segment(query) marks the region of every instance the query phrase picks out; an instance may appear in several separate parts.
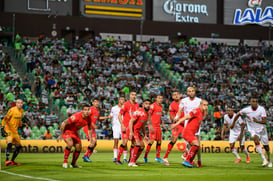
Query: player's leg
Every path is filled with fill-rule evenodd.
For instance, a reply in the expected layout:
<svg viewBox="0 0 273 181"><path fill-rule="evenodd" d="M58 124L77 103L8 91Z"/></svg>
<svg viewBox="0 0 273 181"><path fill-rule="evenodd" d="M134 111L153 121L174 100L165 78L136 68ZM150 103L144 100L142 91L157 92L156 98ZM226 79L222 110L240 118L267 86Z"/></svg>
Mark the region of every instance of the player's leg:
<svg viewBox="0 0 273 181"><path fill-rule="evenodd" d="M174 131L172 134L171 140L168 145L164 158L162 160L164 164L168 166L169 164L168 160L168 156L176 142L178 138L178 135L174 134Z"/></svg>
<svg viewBox="0 0 273 181"><path fill-rule="evenodd" d="M241 152L245 154L246 156L246 163L250 163L250 155L245 146L245 136L244 134L240 142L240 146Z"/></svg>
<svg viewBox="0 0 273 181"><path fill-rule="evenodd" d="M201 147L199 146L197 154L197 167L202 167L201 158ZM199 143L200 143L201 138L199 134L197 136Z"/></svg>
<svg viewBox="0 0 273 181"><path fill-rule="evenodd" d="M259 136L255 134L253 137L253 140L256 146L256 149L258 153L261 157L263 161L262 166L266 166L268 163L268 162L264 154L260 145L260 141Z"/></svg>
<svg viewBox="0 0 273 181"><path fill-rule="evenodd" d="M236 158L236 159L235 163L237 163L241 162L241 158L238 153L236 148L235 147L235 142L231 142L230 144L230 148L231 152Z"/></svg>
<svg viewBox="0 0 273 181"><path fill-rule="evenodd" d="M140 156L142 152L145 148L145 144L142 139L141 137L140 144L140 148L137 155L136 159L137 161Z"/></svg>
<svg viewBox="0 0 273 181"><path fill-rule="evenodd" d="M136 165L136 161L140 148L141 150L141 142L140 137L136 132L134 136L135 141L135 145L133 150L131 158L129 163L128 166L138 166Z"/></svg>
<svg viewBox="0 0 273 181"><path fill-rule="evenodd" d="M160 158L161 148L161 128L158 129L157 128L155 134L156 132L156 138L155 138L157 143L156 148L156 156L155 160L160 163L163 163L162 159Z"/></svg>
<svg viewBox="0 0 273 181"><path fill-rule="evenodd" d="M268 138L267 132L265 129L260 136L260 139L262 143L267 154L268 167L272 167L272 163L270 150Z"/></svg>
<svg viewBox="0 0 273 181"><path fill-rule="evenodd" d="M148 145L147 145L144 157L144 163L148 163L148 158L147 158L151 148L154 142L153 136L152 138L151 136L153 135L150 135L150 139Z"/></svg>
<svg viewBox="0 0 273 181"><path fill-rule="evenodd" d="M72 160L71 164L71 168L81 168L81 166L77 165L76 162L81 152L82 148L82 147L81 143L77 143L73 146L75 147L75 151L74 151Z"/></svg>
<svg viewBox="0 0 273 181"><path fill-rule="evenodd" d="M186 130L186 128L183 132L182 136L184 140L185 140L189 143L191 144L191 149L189 151L186 159L182 164L187 167L193 167L193 164L192 163L199 149L200 145L200 143L198 139L195 134L190 130Z"/></svg>
<svg viewBox="0 0 273 181"><path fill-rule="evenodd" d="M7 132L8 136L6 137L5 137L7 145L6 150L6 159L5 166L8 166L12 164L12 163L9 159L9 157L12 151L12 145L13 137L11 132Z"/></svg>
<svg viewBox="0 0 273 181"><path fill-rule="evenodd" d="M116 161L118 153L118 145L119 139L115 138L114 138L114 144L113 149L114 159L114 163Z"/></svg>
<svg viewBox="0 0 273 181"><path fill-rule="evenodd" d="M123 133L122 135L122 142L120 146L119 145L119 150L118 155L116 160L116 164L121 165L123 164L120 162L120 160L121 156L124 150L126 145L127 145L128 139L126 136L125 137Z"/></svg>
<svg viewBox="0 0 273 181"><path fill-rule="evenodd" d="M90 144L89 144L85 154L83 157L84 162L93 162L89 159L93 152L95 147L96 147L97 141L96 136L92 136Z"/></svg>
<svg viewBox="0 0 273 181"><path fill-rule="evenodd" d="M132 141L131 139L131 144L129 156L129 163L130 161L130 160L133 154L135 145L136 145L134 138Z"/></svg>
<svg viewBox="0 0 273 181"><path fill-rule="evenodd" d="M17 142L15 145L15 149L13 153L12 160L11 158L12 165L22 165L20 163L16 163L15 160L19 153L22 147L20 143L18 144Z"/></svg>
<svg viewBox="0 0 273 181"><path fill-rule="evenodd" d="M124 163L128 163L127 159L128 149L127 144L129 143L127 143L124 148L123 153L123 161Z"/></svg>
<svg viewBox="0 0 273 181"><path fill-rule="evenodd" d="M74 143L72 138L67 136L64 137L63 135L64 139L65 143L66 141L66 147L64 151L64 155L63 168L68 168L68 163L67 165L68 161L68 158L71 152L71 148L73 147Z"/></svg>

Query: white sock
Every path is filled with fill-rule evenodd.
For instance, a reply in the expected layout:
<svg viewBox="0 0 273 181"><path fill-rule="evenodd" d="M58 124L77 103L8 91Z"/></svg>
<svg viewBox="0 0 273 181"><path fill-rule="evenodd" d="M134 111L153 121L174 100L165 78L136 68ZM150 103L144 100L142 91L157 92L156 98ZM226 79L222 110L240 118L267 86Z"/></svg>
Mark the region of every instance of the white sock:
<svg viewBox="0 0 273 181"><path fill-rule="evenodd" d="M243 152L245 153L246 157L249 157L249 154L246 148L244 148Z"/></svg>
<svg viewBox="0 0 273 181"><path fill-rule="evenodd" d="M241 159L240 158L239 154L238 154L236 149L234 147L231 151L233 152L231 153L235 155L237 159Z"/></svg>
<svg viewBox="0 0 273 181"><path fill-rule="evenodd" d="M128 151L123 151L123 154L124 158L122 159L126 159L127 157L127 155Z"/></svg>
<svg viewBox="0 0 273 181"><path fill-rule="evenodd" d="M260 145L256 145L256 149L260 155L263 160L265 160L266 159L262 151L262 149Z"/></svg>
<svg viewBox="0 0 273 181"><path fill-rule="evenodd" d="M114 157L115 158L117 158L118 153L118 149L114 148L116 149L113 149Z"/></svg>

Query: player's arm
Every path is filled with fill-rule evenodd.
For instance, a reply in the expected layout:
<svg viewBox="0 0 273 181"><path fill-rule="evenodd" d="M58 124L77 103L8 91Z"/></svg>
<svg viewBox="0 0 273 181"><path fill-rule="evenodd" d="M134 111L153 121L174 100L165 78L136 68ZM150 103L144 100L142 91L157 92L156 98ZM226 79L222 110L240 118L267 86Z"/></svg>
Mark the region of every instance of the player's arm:
<svg viewBox="0 0 273 181"><path fill-rule="evenodd" d="M180 105L179 105L179 109L175 117L174 116L174 121L180 120L178 119L180 118L182 111L183 113L183 107L180 107Z"/></svg>
<svg viewBox="0 0 273 181"><path fill-rule="evenodd" d="M92 130L93 125L92 124L94 123L90 123L89 125L88 123L88 134L89 138L93 138L92 137L93 129ZM91 142L91 140L93 139L90 139L90 144ZM94 127L94 129L95 129L95 128Z"/></svg>
<svg viewBox="0 0 273 181"><path fill-rule="evenodd" d="M225 123L223 126L222 132L221 133L221 137L223 141L225 138L225 136L224 136L228 129L228 124Z"/></svg>
<svg viewBox="0 0 273 181"><path fill-rule="evenodd" d="M136 120L136 118L132 117L129 123L130 134L129 139L131 140L133 138L134 134L133 129L133 125Z"/></svg>
<svg viewBox="0 0 273 181"><path fill-rule="evenodd" d="M111 118L110 114L109 116L102 116L104 117L100 116L99 119L99 120L103 120Z"/></svg>
<svg viewBox="0 0 273 181"><path fill-rule="evenodd" d="M175 124L171 125L171 129L173 129L177 126L182 123L186 120L190 119L193 117L189 114L185 116L177 121Z"/></svg>
<svg viewBox="0 0 273 181"><path fill-rule="evenodd" d="M240 134L238 137L238 139L240 142L241 143L241 142L244 132L246 124L244 123L239 124L241 125L241 129ZM241 145L241 144L240 144L240 145Z"/></svg>
<svg viewBox="0 0 273 181"><path fill-rule="evenodd" d="M266 117L262 117L262 120L259 120L254 117L253 116L253 121L260 124L267 124L267 118Z"/></svg>
<svg viewBox="0 0 273 181"><path fill-rule="evenodd" d="M154 109L154 105L151 105L150 109L148 113L148 120L147 121L150 128L151 133L154 133L154 128L152 124L151 117L152 113L153 115Z"/></svg>
<svg viewBox="0 0 273 181"><path fill-rule="evenodd" d="M121 110L118 116L118 120L119 120L121 127L123 133L124 131L125 133L126 129L123 123L122 116L124 115L124 111L122 110Z"/></svg>
<svg viewBox="0 0 273 181"><path fill-rule="evenodd" d="M58 142L62 140L64 130L67 124L68 125L69 124L68 120L66 120L62 122L60 129L60 135L57 139Z"/></svg>
<svg viewBox="0 0 273 181"><path fill-rule="evenodd" d="M232 124L230 125L230 129L233 129L235 125L236 122L241 115L240 113L241 112L237 113L234 119Z"/></svg>

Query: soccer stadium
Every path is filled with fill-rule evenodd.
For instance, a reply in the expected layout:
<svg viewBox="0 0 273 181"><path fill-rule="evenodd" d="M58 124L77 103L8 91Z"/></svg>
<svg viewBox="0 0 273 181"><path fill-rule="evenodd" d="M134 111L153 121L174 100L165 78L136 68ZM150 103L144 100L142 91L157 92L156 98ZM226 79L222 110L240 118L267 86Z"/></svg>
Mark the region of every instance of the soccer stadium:
<svg viewBox="0 0 273 181"><path fill-rule="evenodd" d="M245 180L272 179L273 127L273 0L71 0L0 0L0 145L0 181L23 180L45 180L49 181L72 180L191 180Z"/></svg>

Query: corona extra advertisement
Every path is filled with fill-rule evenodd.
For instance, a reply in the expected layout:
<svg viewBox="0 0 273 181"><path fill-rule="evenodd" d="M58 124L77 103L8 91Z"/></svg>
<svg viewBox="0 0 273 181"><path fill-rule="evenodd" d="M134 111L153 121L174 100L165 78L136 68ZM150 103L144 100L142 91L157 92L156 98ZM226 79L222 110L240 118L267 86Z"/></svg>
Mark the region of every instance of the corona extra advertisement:
<svg viewBox="0 0 273 181"><path fill-rule="evenodd" d="M166 21L170 22L189 23L197 23L195 24L202 23L215 24L217 19L217 5L216 0L154 0L153 3L153 20L156 21Z"/></svg>

